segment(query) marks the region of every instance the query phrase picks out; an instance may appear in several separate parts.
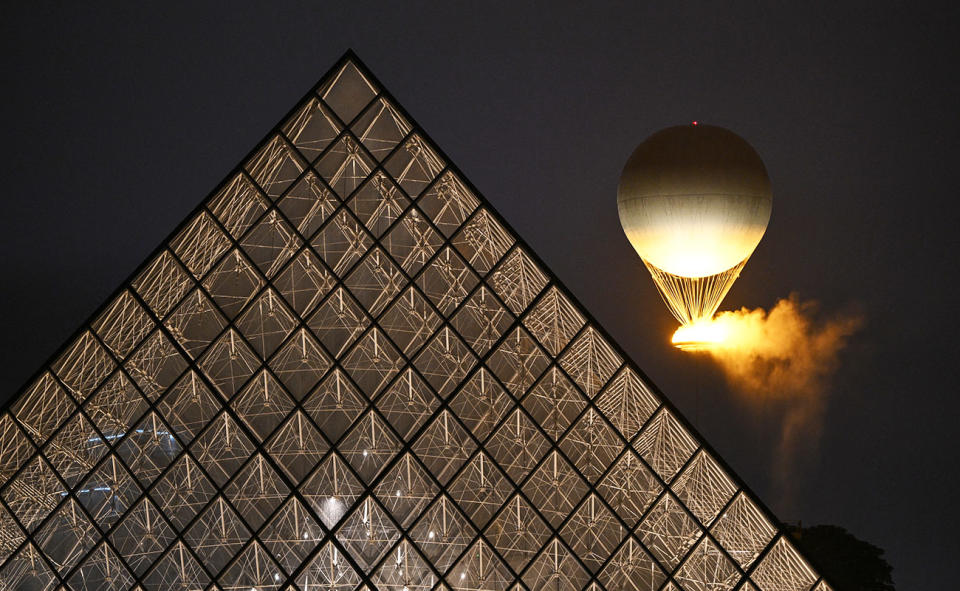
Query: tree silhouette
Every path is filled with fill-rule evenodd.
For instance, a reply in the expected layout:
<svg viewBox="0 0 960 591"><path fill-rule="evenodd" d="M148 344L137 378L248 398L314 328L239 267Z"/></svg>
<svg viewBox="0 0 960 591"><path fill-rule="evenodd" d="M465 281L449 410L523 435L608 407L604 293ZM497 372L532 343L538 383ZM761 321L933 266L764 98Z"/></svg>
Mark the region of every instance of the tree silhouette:
<svg viewBox="0 0 960 591"><path fill-rule="evenodd" d="M830 525L817 525L809 527L789 527L790 533L797 543L815 562L825 579L834 587L835 591L895 591L892 575L892 566L883 558L884 550L867 542L858 539L842 527Z"/></svg>

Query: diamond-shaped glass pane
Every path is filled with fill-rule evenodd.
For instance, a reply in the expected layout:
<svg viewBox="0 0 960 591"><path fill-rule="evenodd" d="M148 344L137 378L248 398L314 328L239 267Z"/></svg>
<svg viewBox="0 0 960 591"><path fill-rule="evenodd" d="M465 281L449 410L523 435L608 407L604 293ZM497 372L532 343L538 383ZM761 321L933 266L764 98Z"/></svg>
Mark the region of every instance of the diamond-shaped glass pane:
<svg viewBox="0 0 960 591"><path fill-rule="evenodd" d="M513 478L515 482L520 482L533 468L545 454L549 446L548 440L524 413L519 409L512 412L486 444L486 448L503 469Z"/></svg>
<svg viewBox="0 0 960 591"><path fill-rule="evenodd" d="M44 454L54 468L69 486L73 486L90 472L107 452L108 444L95 430L93 426L83 415L78 413L64 425L62 429L47 444L44 449Z"/></svg>
<svg viewBox="0 0 960 591"><path fill-rule="evenodd" d="M341 199L346 200L364 180L374 167L374 161L365 151L361 144L350 133L344 133L331 146L316 163L315 167L327 185L331 187Z"/></svg>
<svg viewBox="0 0 960 591"><path fill-rule="evenodd" d="M574 551L592 572L598 572L620 543L626 532L620 523L597 495L590 495L573 514L561 531L563 537Z"/></svg>
<svg viewBox="0 0 960 591"><path fill-rule="evenodd" d="M811 568L786 537L781 536L759 563L751 574L753 580L762 591L799 591L809 589L817 577Z"/></svg>
<svg viewBox="0 0 960 591"><path fill-rule="evenodd" d="M476 275L453 249L446 247L439 252L421 273L417 279L417 283L426 295L443 314L449 314L469 293L478 282Z"/></svg>
<svg viewBox="0 0 960 591"><path fill-rule="evenodd" d="M307 321L309 327L333 356L339 357L369 325L369 317L344 288L336 288L326 300Z"/></svg>
<svg viewBox="0 0 960 591"><path fill-rule="evenodd" d="M381 503L401 526L408 527L421 513L437 494L439 489L426 471L412 454L407 453L387 472L375 489L377 497Z"/></svg>
<svg viewBox="0 0 960 591"><path fill-rule="evenodd" d="M686 430L680 423L667 409L663 409L651 420L634 443L634 447L647 462L652 466L659 476L665 480L670 480L691 455L696 448L696 443Z"/></svg>
<svg viewBox="0 0 960 591"><path fill-rule="evenodd" d="M675 493L699 520L703 525L709 525L731 497L736 490L736 487L715 460L706 451L701 451L687 466L674 482L672 487Z"/></svg>
<svg viewBox="0 0 960 591"><path fill-rule="evenodd" d="M323 537L323 528L314 519L307 508L295 498L290 498L275 514L261 532L260 537L269 551L276 559L286 572L290 573L296 570Z"/></svg>
<svg viewBox="0 0 960 591"><path fill-rule="evenodd" d="M156 505L144 497L127 515L111 534L110 538L114 546L138 576L143 574L157 559L162 552L173 540L175 534Z"/></svg>
<svg viewBox="0 0 960 591"><path fill-rule="evenodd" d="M355 506L353 513L347 517L339 528L336 534L337 539L364 570L371 569L376 564L399 537L399 533L391 521L388 515L370 495Z"/></svg>
<svg viewBox="0 0 960 591"><path fill-rule="evenodd" d="M485 533L487 537L516 573L522 570L546 542L550 535L550 528L521 496L517 495L508 502L500 513L487 527Z"/></svg>
<svg viewBox="0 0 960 591"><path fill-rule="evenodd" d="M326 542L301 572L297 579L297 583L301 589L321 589L327 591L353 591L360 582L360 578L348 559L343 555L341 550L331 542Z"/></svg>
<svg viewBox="0 0 960 591"><path fill-rule="evenodd" d="M239 173L226 181L223 188L212 198L209 204L209 209L234 238L242 236L255 220L259 218L268 207L268 203L245 174Z"/></svg>
<svg viewBox="0 0 960 591"><path fill-rule="evenodd" d="M379 323L395 343L408 355L414 354L434 331L441 321L431 305L415 288L410 287L399 296L380 319Z"/></svg>
<svg viewBox="0 0 960 591"><path fill-rule="evenodd" d="M235 249L226 255L216 267L205 278L203 284L221 310L230 318L235 317L257 293L263 285L263 280L255 268L241 252Z"/></svg>
<svg viewBox="0 0 960 591"><path fill-rule="evenodd" d="M265 276L269 278L273 277L297 251L301 243L300 239L276 210L271 210L245 235L241 242L243 250Z"/></svg>
<svg viewBox="0 0 960 591"><path fill-rule="evenodd" d="M597 489L607 503L630 527L634 527L663 488L652 472L634 453L628 451L622 455L597 485Z"/></svg>
<svg viewBox="0 0 960 591"><path fill-rule="evenodd" d="M488 288L481 286L466 302L452 319L452 325L457 331L469 344L478 355L486 354L511 323L512 316L496 299Z"/></svg>
<svg viewBox="0 0 960 591"><path fill-rule="evenodd" d="M409 209L386 235L381 238L382 245L400 266L411 276L415 275L426 263L441 245L443 241L442 237L435 231L426 218L427 217L415 207Z"/></svg>
<svg viewBox="0 0 960 591"><path fill-rule="evenodd" d="M0 482L6 482L30 457L34 450L33 446L30 441L17 426L9 414L2 414L0 418Z"/></svg>
<svg viewBox="0 0 960 591"><path fill-rule="evenodd" d="M413 363L426 378L437 393L444 398L454 390L476 363L476 358L455 332L447 327L440 329L434 337L422 350Z"/></svg>
<svg viewBox="0 0 960 591"><path fill-rule="evenodd" d="M730 555L745 569L749 567L773 537L775 530L769 521L745 493L741 493L721 515L712 528L713 535L726 551Z"/></svg>
<svg viewBox="0 0 960 591"><path fill-rule="evenodd" d="M284 134L305 157L312 160L330 144L340 132L341 128L334 115L317 99L311 98L289 119L283 127Z"/></svg>
<svg viewBox="0 0 960 591"><path fill-rule="evenodd" d="M552 539L524 574L523 579L529 588L538 591L548 591L552 589L582 589L589 579L589 576L574 556L563 544L559 539Z"/></svg>
<svg viewBox="0 0 960 591"><path fill-rule="evenodd" d="M364 489L363 485L359 482L347 465L338 455L330 454L301 486L300 491L322 523L329 529L333 528L353 505Z"/></svg>
<svg viewBox="0 0 960 591"><path fill-rule="evenodd" d="M210 298L201 290L197 289L190 293L170 315L165 322L168 331L180 346L194 359L198 358L210 343L219 335L226 325L226 321Z"/></svg>
<svg viewBox="0 0 960 591"><path fill-rule="evenodd" d="M292 313L288 310L281 297L274 290L267 289L258 297L236 321L236 325L261 358L268 358L291 332L298 322Z"/></svg>
<svg viewBox="0 0 960 591"><path fill-rule="evenodd" d="M658 406L659 402L640 378L633 370L628 367L620 371L608 384L596 401L597 405L604 414L627 440L631 440L646 422Z"/></svg>
<svg viewBox="0 0 960 591"><path fill-rule="evenodd" d="M563 438L560 444L561 448L571 460L578 469L589 481L594 482L604 473L625 445L623 441L619 439L614 431L593 408L589 408Z"/></svg>
<svg viewBox="0 0 960 591"><path fill-rule="evenodd" d="M525 329L518 327L508 334L490 356L487 361L487 365L517 398L522 397L541 375L549 363L548 359Z"/></svg>
<svg viewBox="0 0 960 591"><path fill-rule="evenodd" d="M484 441L510 408L513 403L511 398L487 369L482 367L468 378L454 398L450 402L450 407L460 420L470 429L478 441Z"/></svg>
<svg viewBox="0 0 960 591"><path fill-rule="evenodd" d="M88 521L79 505L72 499L68 499L36 533L36 537L44 553L50 560L61 575L65 574L95 545L97 538L95 527Z"/></svg>
<svg viewBox="0 0 960 591"><path fill-rule="evenodd" d="M468 546L476 534L476 531L450 498L443 495L426 511L410 532L411 537L439 572L446 572L455 560Z"/></svg>
<svg viewBox="0 0 960 591"><path fill-rule="evenodd" d="M588 492L588 485L564 457L555 451L548 455L546 459L523 485L523 489L526 495L550 523L554 528L559 527L573 509Z"/></svg>
<svg viewBox="0 0 960 591"><path fill-rule="evenodd" d="M370 412L357 423L353 429L338 446L343 455L365 482L369 485L385 466L400 449L400 444L387 425L374 412Z"/></svg>
<svg viewBox="0 0 960 591"><path fill-rule="evenodd" d="M440 175L439 179L426 190L418 203L423 210L440 230L447 236L451 236L472 213L479 206L479 200L460 178L451 171L446 171Z"/></svg>
<svg viewBox="0 0 960 591"><path fill-rule="evenodd" d="M293 260L274 280L274 285L296 312L302 317L306 317L310 311L314 309L333 287L335 283L335 279L333 275L310 249L304 249Z"/></svg>
<svg viewBox="0 0 960 591"><path fill-rule="evenodd" d="M150 491L151 497L177 529L183 529L200 511L215 494L214 484L204 475L203 470L190 456L182 455Z"/></svg>
<svg viewBox="0 0 960 591"><path fill-rule="evenodd" d="M402 365L402 359L387 337L377 329L373 329L358 341L350 353L346 355L342 362L344 368L368 397L373 397L386 386L397 373Z"/></svg>
<svg viewBox="0 0 960 591"><path fill-rule="evenodd" d="M349 200L348 205L354 213L374 236L380 236L398 219L405 209L409 206L410 202L392 179L381 170L371 175Z"/></svg>
<svg viewBox="0 0 960 591"><path fill-rule="evenodd" d="M386 99L381 97L370 104L361 117L353 125L353 132L370 152L380 160L389 155L411 130L410 124L397 108Z"/></svg>
<svg viewBox="0 0 960 591"><path fill-rule="evenodd" d="M413 545L406 541L399 543L384 561L373 577L373 582L381 589L394 589L412 591L430 591L438 580L436 575L430 566Z"/></svg>
<svg viewBox="0 0 960 591"><path fill-rule="evenodd" d="M66 420L72 413L76 407L74 402L50 373L45 373L30 386L13 407L13 413L23 429L39 444L47 440Z"/></svg>
<svg viewBox="0 0 960 591"><path fill-rule="evenodd" d="M675 568L681 559L701 536L702 532L693 518L686 513L680 503L672 495L666 494L655 504L641 524L637 528L635 532L642 542L662 564L671 569Z"/></svg>
<svg viewBox="0 0 960 591"><path fill-rule="evenodd" d="M269 454L281 467L292 482L299 483L318 463L325 454L328 448L327 444L307 415L301 411L296 411L287 420L274 434L265 446Z"/></svg>
<svg viewBox="0 0 960 591"><path fill-rule="evenodd" d="M651 589L658 589L666 577L655 561L637 540L631 536L611 558L599 575L599 579L607 588L620 589L627 591L645 591ZM668 591L669 587L663 590Z"/></svg>
<svg viewBox="0 0 960 591"><path fill-rule="evenodd" d="M88 556L74 573L70 579L71 588L80 591L120 590L129 588L134 579L121 560L106 544L102 544L92 552Z"/></svg>
<svg viewBox="0 0 960 591"><path fill-rule="evenodd" d="M739 580L740 576L736 568L720 549L708 538L704 538L700 543L690 554L681 567L677 570L676 579L687 589L698 591L719 591L732 589Z"/></svg>
<svg viewBox="0 0 960 591"><path fill-rule="evenodd" d="M78 487L74 494L104 532L109 530L140 495L141 490L134 478L115 455L111 455L86 479Z"/></svg>
<svg viewBox="0 0 960 591"><path fill-rule="evenodd" d="M378 399L376 405L379 410L403 439L409 440L430 417L438 406L440 402L431 389L415 371L408 369L402 373Z"/></svg>
<svg viewBox="0 0 960 591"><path fill-rule="evenodd" d="M213 419L205 431L192 443L191 450L193 455L218 485L222 486L251 454L254 448L248 437L244 434L242 429L227 413L223 413Z"/></svg>
<svg viewBox="0 0 960 591"><path fill-rule="evenodd" d="M414 134L399 147L384 164L385 168L411 198L417 197L436 177L443 168L444 164L436 153L421 136Z"/></svg>
<svg viewBox="0 0 960 591"><path fill-rule="evenodd" d="M440 483L444 485L472 454L476 447L472 439L464 429L449 411L444 411L438 414L413 445L413 450Z"/></svg>
<svg viewBox="0 0 960 591"><path fill-rule="evenodd" d="M285 191L297 178L303 170L304 165L298 155L284 139L278 135L266 142L245 165L246 170L264 193L274 200Z"/></svg>
<svg viewBox="0 0 960 591"><path fill-rule="evenodd" d="M555 366L545 372L533 389L523 398L523 405L527 410L552 439L559 440L587 404L586 399L561 370Z"/></svg>
<svg viewBox="0 0 960 591"><path fill-rule="evenodd" d="M497 465L493 458L484 453L477 453L467 464L448 486L448 492L458 505L472 520L477 527L484 527L511 494L514 489Z"/></svg>
<svg viewBox="0 0 960 591"><path fill-rule="evenodd" d="M184 535L189 544L212 573L218 573L242 547L249 536L249 531L235 511L229 505L221 495L205 510Z"/></svg>
<svg viewBox="0 0 960 591"><path fill-rule="evenodd" d="M359 302L371 315L376 316L386 307L407 283L405 276L385 252L379 249L374 249L356 266L345 282L348 287Z"/></svg>
<svg viewBox="0 0 960 591"><path fill-rule="evenodd" d="M227 497L249 526L254 529L260 528L268 517L273 513L288 494L289 490L277 473L262 454L258 454L251 459L242 470L235 475L232 481L225 489Z"/></svg>
<svg viewBox="0 0 960 591"><path fill-rule="evenodd" d="M336 443L367 406L367 402L343 372L338 369L330 373L304 402L304 408L309 413L328 440Z"/></svg>
<svg viewBox="0 0 960 591"><path fill-rule="evenodd" d="M152 330L154 323L149 314L137 300L130 290L124 290L106 309L93 324L94 330L106 346L119 358L123 358Z"/></svg>

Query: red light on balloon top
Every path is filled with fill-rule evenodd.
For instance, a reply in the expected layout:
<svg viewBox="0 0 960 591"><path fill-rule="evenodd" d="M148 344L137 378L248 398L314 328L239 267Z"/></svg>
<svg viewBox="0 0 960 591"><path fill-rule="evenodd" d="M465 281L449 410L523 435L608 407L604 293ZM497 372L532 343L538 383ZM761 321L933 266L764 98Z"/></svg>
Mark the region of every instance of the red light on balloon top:
<svg viewBox="0 0 960 591"><path fill-rule="evenodd" d="M691 125L693 126L697 126L698 125L698 121L692 121Z"/></svg>

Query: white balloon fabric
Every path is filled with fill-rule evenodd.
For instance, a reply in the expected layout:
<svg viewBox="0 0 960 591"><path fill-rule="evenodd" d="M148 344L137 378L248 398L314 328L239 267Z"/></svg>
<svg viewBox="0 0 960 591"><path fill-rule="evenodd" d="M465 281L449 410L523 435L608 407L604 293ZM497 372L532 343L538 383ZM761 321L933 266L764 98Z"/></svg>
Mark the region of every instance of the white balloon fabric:
<svg viewBox="0 0 960 591"><path fill-rule="evenodd" d="M763 236L771 214L772 198L770 183L764 164L755 150L741 137L722 127L692 124L667 128L653 134L637 147L624 167L618 188L618 207L621 223L628 238L651 272L667 303L680 321L686 323L713 313Z"/></svg>

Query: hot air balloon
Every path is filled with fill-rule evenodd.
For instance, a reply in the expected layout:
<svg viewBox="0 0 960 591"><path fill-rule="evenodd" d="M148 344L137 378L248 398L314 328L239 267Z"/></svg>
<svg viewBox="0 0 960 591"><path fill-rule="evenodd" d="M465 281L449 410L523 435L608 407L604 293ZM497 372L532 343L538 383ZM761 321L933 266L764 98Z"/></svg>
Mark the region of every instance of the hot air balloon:
<svg viewBox="0 0 960 591"><path fill-rule="evenodd" d="M654 133L638 146L627 162L620 177L617 197L620 220L627 237L646 265L664 301L683 328L711 318L763 236L771 214L772 198L770 182L764 165L757 152L742 138L723 127L695 124L670 127Z"/></svg>

